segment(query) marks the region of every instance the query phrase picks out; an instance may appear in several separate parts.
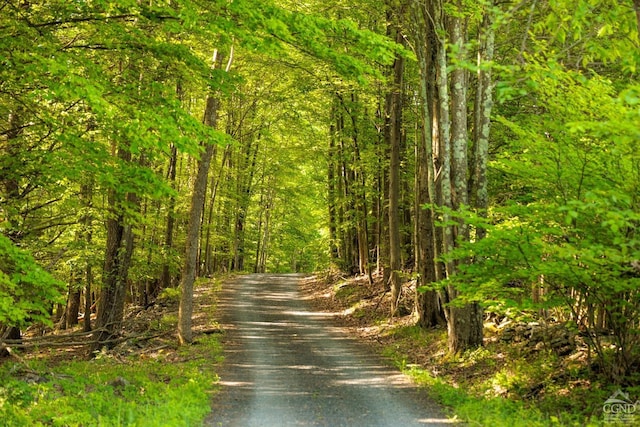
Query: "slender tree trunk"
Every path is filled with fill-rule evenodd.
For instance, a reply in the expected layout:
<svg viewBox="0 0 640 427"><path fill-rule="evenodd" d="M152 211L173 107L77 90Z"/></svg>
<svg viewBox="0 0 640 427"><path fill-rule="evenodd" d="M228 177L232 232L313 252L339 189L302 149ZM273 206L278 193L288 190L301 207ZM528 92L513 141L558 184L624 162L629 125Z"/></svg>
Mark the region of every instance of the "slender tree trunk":
<svg viewBox="0 0 640 427"><path fill-rule="evenodd" d="M379 251L378 266L379 270L382 274L382 279L385 289L389 289L390 275L390 262L389 245L390 241L389 234L389 169L390 149L389 145L390 135L390 127L386 109L387 101L385 98L385 107L380 109L384 111L382 119L384 124L383 127L382 137L379 141L379 172L380 176L379 189L379 218L378 222L379 226Z"/></svg>
<svg viewBox="0 0 640 427"><path fill-rule="evenodd" d="M243 166L243 171L239 171L238 184L238 206L236 214L235 223L234 254L234 270L239 271L244 271L245 249L245 224L247 213L251 199L253 183L260 144L260 138L259 135L254 144L247 144Z"/></svg>
<svg viewBox="0 0 640 427"><path fill-rule="evenodd" d="M136 204L136 197L130 194L124 195L115 187L109 191L108 201L112 214L108 216L106 223L107 233L105 259L103 274L103 283L100 294L96 320L98 331L96 339L97 343L92 350L97 350L106 345L109 349L113 344L112 339L117 335L123 319L128 273L133 250L133 238L132 225L128 223L125 213L125 205ZM131 154L127 145L116 148L114 145L114 152L117 152L118 159L124 164L131 162Z"/></svg>
<svg viewBox="0 0 640 427"><path fill-rule="evenodd" d="M160 290L171 287L172 286L170 260L171 255L172 257L175 217L175 209L176 201L174 196L170 196L167 209L167 215L164 244L163 248L164 258L161 275L157 289L152 293L152 297L156 297ZM176 145L171 143L171 154L167 172L167 178L174 190L177 190L176 185L177 167L178 153ZM183 97L183 90L181 82L179 80L176 84L176 94L181 103L184 102Z"/></svg>
<svg viewBox="0 0 640 427"><path fill-rule="evenodd" d="M342 111L338 114L336 123L339 146L339 171L340 179L339 188L341 192L341 208L340 212L341 216L341 228L342 269L350 274L354 274L358 271L357 268L359 257L357 241L357 213L354 208L356 206L355 185L355 181L353 167L353 159L349 158L351 153L345 141L347 129L345 127L344 113ZM348 108L340 94L336 94L344 110L348 112Z"/></svg>
<svg viewBox="0 0 640 427"><path fill-rule="evenodd" d="M69 293L66 310L66 325L65 325L67 329L72 327L78 325L78 318L80 307L81 297L81 293L80 282L75 276L75 271L71 282L69 286Z"/></svg>
<svg viewBox="0 0 640 427"><path fill-rule="evenodd" d="M83 331L88 332L92 330L92 325L91 318L93 303L92 293L93 275L92 267L90 263L87 263L85 274L85 279L86 281L84 290L85 296L84 316L83 321Z"/></svg>
<svg viewBox="0 0 640 427"><path fill-rule="evenodd" d="M453 199L452 204L454 210L460 211L464 206L468 206L468 183L467 179L468 167L467 98L466 89L467 85L466 70L457 66L451 74L452 144ZM481 311L478 303L468 303L461 307L452 306L448 309L449 315L449 348L453 353L482 345L482 332L483 328ZM450 31L452 44L454 44L459 55L464 55L466 40L466 29L462 17L451 17ZM462 219L454 228L456 239L469 240L468 228ZM448 286L450 300L458 297L459 293L453 286ZM455 270L450 272L455 275Z"/></svg>
<svg viewBox="0 0 640 427"><path fill-rule="evenodd" d="M204 201L209 168L215 145L205 142L205 149L198 162L197 174L192 193L185 251L185 257L180 286L181 294L178 318L178 337L181 344L192 342L192 336L193 290L197 268L197 263L200 229L204 207ZM211 95L207 97L203 123L212 128L216 128L219 103L217 96ZM232 49L226 71L229 71L233 55ZM217 55L216 62L218 66L222 63L222 55Z"/></svg>
<svg viewBox="0 0 640 427"><path fill-rule="evenodd" d="M264 170L260 180L261 184L260 196L259 205L258 205L260 209L259 213L257 231L257 242L256 247L255 260L253 272L258 274L260 271L260 261L262 246L262 237L263 219L265 211L264 206L264 201L265 197L264 190Z"/></svg>
<svg viewBox="0 0 640 427"><path fill-rule="evenodd" d="M230 155L230 150L228 146L224 151L218 172L217 178L212 177L211 194L209 202L209 210L207 224L207 230L205 243L206 247L205 254L205 270L208 274L212 274L217 271L216 257L214 253L215 246L211 241L211 237L215 230L215 225L213 220L214 210L220 189L220 185L225 176L227 157ZM214 160L215 158L215 151L214 153Z"/></svg>
<svg viewBox="0 0 640 427"><path fill-rule="evenodd" d="M192 339L191 318L193 310L193 286L196 275L199 237L208 171L214 150L214 144L206 143L205 149L198 162L197 174L193 187L187 233L185 253L185 260L182 272L180 285L181 293L179 309L178 337L181 344L190 343ZM206 103L205 116L205 122L214 128L217 120L218 100L215 96L209 96Z"/></svg>
<svg viewBox="0 0 640 427"><path fill-rule="evenodd" d="M334 124L332 122L330 129L327 169L327 185L328 191L327 198L329 221L330 243L330 252L332 262L338 262L340 255L338 244L338 235L337 231L338 223L336 203L337 203L336 175L335 171L336 165L336 148L335 137L336 129ZM332 111L332 118L335 114L335 111Z"/></svg>
<svg viewBox="0 0 640 427"><path fill-rule="evenodd" d="M488 152L491 120L490 122L493 100L493 84L490 64L493 60L495 39L495 30L491 11L487 11L484 16L482 27L483 35L481 39L481 48L478 54L478 84L475 115L476 128L474 146L474 168L473 172L474 180L473 192L475 199L475 207L481 215L485 215L488 207L488 187L487 176ZM476 239L483 239L487 231L479 227L476 231Z"/></svg>
<svg viewBox="0 0 640 427"><path fill-rule="evenodd" d="M213 274L212 263L212 249L211 240L213 224L214 211L218 181L214 172L211 177L209 186L210 192L207 200L208 204L206 216L206 221L203 225L204 237L203 235L204 244L204 248L201 248L201 256L203 267L202 273L206 276ZM215 149L212 158L212 165L216 164L217 153L217 149Z"/></svg>
<svg viewBox="0 0 640 427"><path fill-rule="evenodd" d="M85 266L84 273L85 281L84 294L85 298L83 326L83 331L87 332L92 330L91 320L92 304L93 303L92 294L93 274L91 261L87 259ZM88 211L92 208L93 204L92 200L93 196L93 180L81 185L81 193L83 201L83 205ZM91 247L92 243L93 216L89 212L84 218L85 233L84 237L87 247Z"/></svg>
<svg viewBox="0 0 640 427"><path fill-rule="evenodd" d="M185 260L182 272L180 285L181 295L179 309L178 338L181 344L190 343L192 339L191 318L193 310L193 287L196 275L199 241L199 233L203 208L202 201L204 200L207 176L213 149L213 144L208 143L198 163L198 170L192 193L185 252ZM218 100L210 96L207 100L207 113L211 114L212 109L218 110Z"/></svg>
<svg viewBox="0 0 640 427"><path fill-rule="evenodd" d="M436 44L428 41L436 38L424 5L415 2L411 5L414 24L416 53L420 72L420 129L418 140L416 144L416 194L415 198L416 208L415 226L416 230L416 270L418 274L417 288L431 286L438 278L436 267L437 246L435 236L435 217L433 207L437 200L435 189L435 173L433 161L433 130L432 123L434 115L433 109L435 94L435 90L433 76L435 75L434 58ZM416 292L416 300L415 304L418 317L417 324L424 328L433 327L444 322L443 313L438 290L433 289ZM423 204L429 204L428 208L423 208Z"/></svg>
<svg viewBox="0 0 640 427"><path fill-rule="evenodd" d="M271 189L269 189L266 196L266 203L264 208L264 212L263 232L261 238L262 242L261 246L261 250L258 263L259 266L258 271L260 274L266 272L266 263L268 256L270 234L272 202L273 193ZM273 184L273 180L270 180Z"/></svg>
<svg viewBox="0 0 640 427"><path fill-rule="evenodd" d="M347 110L351 120L351 139L353 143L353 152L354 164L352 168L352 172L353 179L352 183L353 193L353 205L351 206L356 222L356 232L355 237L359 271L360 274L365 274L371 286L373 282L369 254L369 247L368 227L367 223L368 213L366 199L366 178L361 160L359 134L357 115L358 103L354 92L352 93L351 100L351 109Z"/></svg>
<svg viewBox="0 0 640 427"><path fill-rule="evenodd" d="M389 168L388 205L389 219L388 223L389 239L389 284L391 292L391 316L398 314L398 304L401 293L402 279L401 270L402 266L401 253L400 208L400 187L401 183L400 170L402 127L402 100L404 65L404 58L398 55L395 60L391 71L393 79L391 88L387 95L385 108L388 130L385 134L388 138L389 152ZM400 29L399 17L393 14L399 12L389 3L387 8L387 20L389 24L389 31L397 43L404 44L404 39Z"/></svg>
<svg viewBox="0 0 640 427"><path fill-rule="evenodd" d="M175 218L175 197L171 196L168 202L167 215L164 244L164 253L165 259L163 263L161 276L158 290L153 294L154 298L159 290L171 287L171 277L170 262L167 258L171 257L171 253L173 248L173 242ZM167 176L173 188L175 187L177 164L177 147L172 143L171 150L171 154Z"/></svg>
<svg viewBox="0 0 640 427"><path fill-rule="evenodd" d="M389 179L389 238L390 282L392 300L391 311L392 315L397 314L398 306L402 283L401 272L401 240L399 202L400 204L400 174L401 114L402 104L401 99L403 64L403 58L397 57L394 66L394 87L390 102L390 123L391 127Z"/></svg>

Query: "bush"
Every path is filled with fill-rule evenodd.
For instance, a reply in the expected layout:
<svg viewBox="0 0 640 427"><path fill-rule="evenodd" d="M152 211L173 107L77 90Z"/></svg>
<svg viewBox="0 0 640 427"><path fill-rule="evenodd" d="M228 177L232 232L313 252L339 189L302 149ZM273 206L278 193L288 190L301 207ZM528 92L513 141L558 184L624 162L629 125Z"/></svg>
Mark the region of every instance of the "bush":
<svg viewBox="0 0 640 427"><path fill-rule="evenodd" d="M32 322L42 322L46 324L51 324L49 317L49 310L55 302L60 302L64 288L64 284L54 278L41 267L37 263L29 253L16 247L9 239L0 234L0 324L19 327L23 327Z"/></svg>

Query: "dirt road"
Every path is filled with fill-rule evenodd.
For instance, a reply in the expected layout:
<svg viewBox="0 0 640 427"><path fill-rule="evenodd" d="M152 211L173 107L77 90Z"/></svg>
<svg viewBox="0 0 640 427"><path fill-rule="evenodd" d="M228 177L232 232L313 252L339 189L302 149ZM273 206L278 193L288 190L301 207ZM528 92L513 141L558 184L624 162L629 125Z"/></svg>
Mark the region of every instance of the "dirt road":
<svg viewBox="0 0 640 427"><path fill-rule="evenodd" d="M376 356L332 325L328 315L311 311L300 297L297 284L301 276L291 275L267 275L261 274L241 277L224 285L218 309L220 321L225 331L225 361L220 370L222 389L215 397L212 414L207 421L208 426L401 426L424 426L451 425L438 407L403 375L387 366Z"/></svg>

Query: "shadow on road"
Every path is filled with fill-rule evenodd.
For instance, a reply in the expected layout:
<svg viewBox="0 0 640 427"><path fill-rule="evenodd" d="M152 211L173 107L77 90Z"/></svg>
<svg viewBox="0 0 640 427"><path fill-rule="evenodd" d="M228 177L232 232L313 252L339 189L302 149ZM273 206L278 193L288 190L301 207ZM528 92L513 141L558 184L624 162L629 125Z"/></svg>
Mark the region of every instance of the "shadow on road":
<svg viewBox="0 0 640 427"><path fill-rule="evenodd" d="M447 419L433 402L405 376L387 366L374 354L344 334L330 322L331 314L311 312L298 294L298 282L302 276L261 274L241 277L224 284L219 301L219 319L225 331L225 361L220 372L222 391L216 395L208 425L215 426L419 426L451 425L453 421Z"/></svg>

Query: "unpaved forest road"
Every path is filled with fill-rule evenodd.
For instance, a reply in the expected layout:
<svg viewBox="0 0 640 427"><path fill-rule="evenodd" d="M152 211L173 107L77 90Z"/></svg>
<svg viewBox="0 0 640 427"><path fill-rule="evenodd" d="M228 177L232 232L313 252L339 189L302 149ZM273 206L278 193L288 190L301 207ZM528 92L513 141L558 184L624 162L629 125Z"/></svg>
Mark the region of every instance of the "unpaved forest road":
<svg viewBox="0 0 640 427"><path fill-rule="evenodd" d="M211 415L207 420L208 426L403 426L425 426L452 425L436 405L404 376L390 368L364 347L346 336L329 321L326 314L312 312L298 294L299 275L270 275L261 274L240 277L223 285L218 308L219 319L225 330L225 361L220 370L222 390L215 397Z"/></svg>

